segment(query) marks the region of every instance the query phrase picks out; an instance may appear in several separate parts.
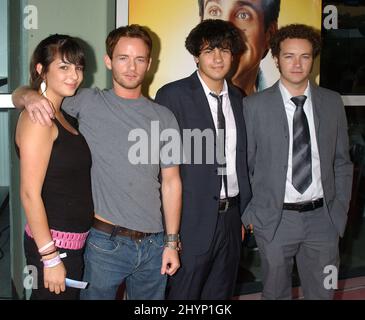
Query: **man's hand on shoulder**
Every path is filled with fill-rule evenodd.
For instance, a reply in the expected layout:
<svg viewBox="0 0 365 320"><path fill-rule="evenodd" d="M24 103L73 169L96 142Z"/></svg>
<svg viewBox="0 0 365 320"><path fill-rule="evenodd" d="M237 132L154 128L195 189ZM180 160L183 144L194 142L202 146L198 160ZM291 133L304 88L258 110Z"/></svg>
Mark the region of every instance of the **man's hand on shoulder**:
<svg viewBox="0 0 365 320"><path fill-rule="evenodd" d="M38 122L43 125L51 126L55 111L53 106L51 102L46 98L42 96L36 91L28 87L22 87L15 90L12 96L13 104L18 108L22 108L24 107L27 111L32 122Z"/></svg>

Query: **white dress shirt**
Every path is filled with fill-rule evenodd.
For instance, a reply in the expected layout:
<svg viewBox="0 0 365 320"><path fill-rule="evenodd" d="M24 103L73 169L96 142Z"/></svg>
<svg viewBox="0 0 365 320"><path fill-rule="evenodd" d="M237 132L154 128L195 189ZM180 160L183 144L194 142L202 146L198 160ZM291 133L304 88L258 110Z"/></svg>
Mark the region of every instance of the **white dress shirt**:
<svg viewBox="0 0 365 320"><path fill-rule="evenodd" d="M312 183L304 193L300 194L294 187L292 183L292 157L293 135L293 119L296 106L291 99L293 97L280 81L279 86L283 100L287 117L289 130L289 145L288 166L286 182L286 186L284 202L287 203L295 203L315 200L323 197L323 190L321 180L320 162L315 127L314 122L313 109L309 81L304 93L307 97L303 108L307 118L309 127L311 146L312 172Z"/></svg>
<svg viewBox="0 0 365 320"><path fill-rule="evenodd" d="M209 94L212 93L223 96L222 101L222 108L225 119L226 129L225 145L226 163L228 197L233 197L239 194L239 190L236 169L236 145L237 141L236 130L236 124L228 93L228 86L225 79L222 91L218 94L209 89L200 75L198 70L197 74L206 95L210 108L211 113L215 127L217 133L218 131L218 105L217 99ZM220 194L220 199L226 198L223 181L222 182L222 186Z"/></svg>

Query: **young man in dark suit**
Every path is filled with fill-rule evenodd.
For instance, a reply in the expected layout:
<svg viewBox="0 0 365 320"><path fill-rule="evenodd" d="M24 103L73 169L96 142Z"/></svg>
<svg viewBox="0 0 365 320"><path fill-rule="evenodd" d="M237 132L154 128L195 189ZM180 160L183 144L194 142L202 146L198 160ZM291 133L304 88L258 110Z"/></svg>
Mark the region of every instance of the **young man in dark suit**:
<svg viewBox="0 0 365 320"><path fill-rule="evenodd" d="M317 86L309 81L314 60L320 50L320 34L312 28L304 25L290 25L280 29L271 40L271 50L281 75L279 81L270 88L244 99L244 112L247 128L248 163L252 187L253 197L243 216L244 225L253 224L256 240L259 248L263 278L263 299L291 299L291 277L294 257L296 261L305 299L332 299L337 279L337 269L339 265L338 240L344 233L351 194L352 178L352 164L349 157L349 148L346 115L340 94Z"/></svg>
<svg viewBox="0 0 365 320"><path fill-rule="evenodd" d="M238 269L242 234L240 217L251 196L250 187L247 173L246 152L246 132L242 109L242 97L240 91L227 83L225 78L231 67L233 56L244 53L245 47L239 32L230 22L219 20L206 20L197 25L190 33L186 40L186 48L193 56L198 68L190 77L167 84L157 91L156 101L170 109L177 118L184 141L185 162L180 171L183 183L183 207L180 233L182 245L181 258L181 267L178 273L169 279L167 294L167 299L228 299L232 297ZM193 133L193 139L186 141L187 132ZM200 148L195 148L200 138ZM197 136L197 131L203 134ZM215 155L212 159L211 154Z"/></svg>

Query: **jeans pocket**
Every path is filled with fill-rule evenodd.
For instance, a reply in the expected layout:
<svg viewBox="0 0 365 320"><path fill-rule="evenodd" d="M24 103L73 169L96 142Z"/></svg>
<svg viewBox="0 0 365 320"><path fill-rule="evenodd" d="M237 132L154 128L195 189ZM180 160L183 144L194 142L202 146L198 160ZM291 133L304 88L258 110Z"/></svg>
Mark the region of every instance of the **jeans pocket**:
<svg viewBox="0 0 365 320"><path fill-rule="evenodd" d="M87 241L87 245L91 248L95 250L101 251L107 253L112 253L118 249L119 247L119 242L115 240L111 240L109 235L104 234L100 233L97 231L91 230Z"/></svg>
<svg viewBox="0 0 365 320"><path fill-rule="evenodd" d="M160 249L164 247L163 233L159 233L152 235L149 240L152 245L157 248Z"/></svg>

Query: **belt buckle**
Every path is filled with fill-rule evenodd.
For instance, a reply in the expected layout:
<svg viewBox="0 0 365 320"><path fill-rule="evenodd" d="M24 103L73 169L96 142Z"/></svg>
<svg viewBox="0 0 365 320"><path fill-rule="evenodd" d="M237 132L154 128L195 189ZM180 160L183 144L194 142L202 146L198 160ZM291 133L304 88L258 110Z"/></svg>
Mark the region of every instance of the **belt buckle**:
<svg viewBox="0 0 365 320"><path fill-rule="evenodd" d="M315 201L311 201L311 210L315 210L316 208L316 201L314 200Z"/></svg>
<svg viewBox="0 0 365 320"><path fill-rule="evenodd" d="M141 237L138 237L140 236L134 233L133 232L130 236L131 240L138 242L141 242Z"/></svg>
<svg viewBox="0 0 365 320"><path fill-rule="evenodd" d="M223 199L219 201L224 201L225 203L224 209L222 210L218 210L221 212L226 212L228 210L229 206L229 199L225 198L227 199Z"/></svg>
<svg viewBox="0 0 365 320"><path fill-rule="evenodd" d="M315 201L311 201L306 203L301 204L301 206L299 212L303 212L310 211L315 209Z"/></svg>
<svg viewBox="0 0 365 320"><path fill-rule="evenodd" d="M130 237L133 241L140 242L146 237L146 233L137 231L133 231L132 233L131 231Z"/></svg>
<svg viewBox="0 0 365 320"><path fill-rule="evenodd" d="M305 210L306 208L306 204L303 203L299 205L298 212L303 212L307 210Z"/></svg>

